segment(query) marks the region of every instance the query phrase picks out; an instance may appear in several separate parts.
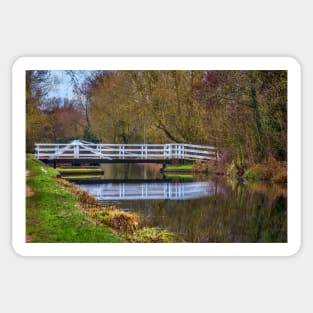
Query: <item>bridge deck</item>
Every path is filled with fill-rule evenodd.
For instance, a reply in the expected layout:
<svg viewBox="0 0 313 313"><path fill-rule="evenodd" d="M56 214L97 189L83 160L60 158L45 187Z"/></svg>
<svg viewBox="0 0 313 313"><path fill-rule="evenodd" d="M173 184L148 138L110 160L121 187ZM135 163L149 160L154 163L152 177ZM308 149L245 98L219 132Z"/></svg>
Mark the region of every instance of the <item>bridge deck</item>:
<svg viewBox="0 0 313 313"><path fill-rule="evenodd" d="M211 146L206 146L187 144L113 144L97 144L79 140L75 140L68 144L46 143L37 143L35 146L36 155L37 159L46 160L55 160L67 162L67 160L96 160L103 163L132 162L161 162L173 160L208 160L217 158L217 153L215 148Z"/></svg>

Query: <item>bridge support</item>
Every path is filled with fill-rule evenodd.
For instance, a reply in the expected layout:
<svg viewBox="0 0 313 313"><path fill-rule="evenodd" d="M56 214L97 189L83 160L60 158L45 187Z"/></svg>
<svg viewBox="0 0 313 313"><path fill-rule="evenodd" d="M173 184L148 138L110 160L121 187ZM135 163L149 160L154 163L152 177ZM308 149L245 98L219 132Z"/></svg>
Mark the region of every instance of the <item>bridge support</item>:
<svg viewBox="0 0 313 313"><path fill-rule="evenodd" d="M165 163L162 164L162 169L161 167L160 171L162 174L162 178L165 179L166 177L165 173L165 169L167 164Z"/></svg>
<svg viewBox="0 0 313 313"><path fill-rule="evenodd" d="M164 161L162 164L162 168L160 170L161 173L164 173L165 171L166 165L167 165Z"/></svg>

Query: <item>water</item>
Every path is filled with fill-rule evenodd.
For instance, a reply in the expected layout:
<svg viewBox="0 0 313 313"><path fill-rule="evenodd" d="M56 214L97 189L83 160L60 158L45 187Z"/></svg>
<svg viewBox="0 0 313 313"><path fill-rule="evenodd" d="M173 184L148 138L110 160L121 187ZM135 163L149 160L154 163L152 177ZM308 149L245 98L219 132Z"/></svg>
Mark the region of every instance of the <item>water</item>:
<svg viewBox="0 0 313 313"><path fill-rule="evenodd" d="M194 177L186 181L180 178L169 179L160 173L160 166L151 164L141 165L136 164L118 165L107 165L102 165L105 173L105 179L112 180L101 184L96 183L80 184L81 188L94 195L100 204L114 204L125 210L134 211L143 217L148 225L164 228L179 235L187 242L287 242L287 191L285 185L276 185L254 184L249 186L230 183L220 177L208 176Z"/></svg>

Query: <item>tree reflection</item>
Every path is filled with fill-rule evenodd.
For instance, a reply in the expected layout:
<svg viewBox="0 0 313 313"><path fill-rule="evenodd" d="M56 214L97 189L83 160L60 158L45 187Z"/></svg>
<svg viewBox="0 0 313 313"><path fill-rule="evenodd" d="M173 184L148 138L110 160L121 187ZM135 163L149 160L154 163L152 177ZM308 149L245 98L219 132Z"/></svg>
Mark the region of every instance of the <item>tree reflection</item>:
<svg viewBox="0 0 313 313"><path fill-rule="evenodd" d="M286 188L280 185L262 186L252 186L236 185L234 189L224 185L225 193L216 193L212 196L199 199L183 201L164 201L160 200L148 201L130 201L122 205L133 209L146 217L147 221L150 225L162 227L181 235L186 242L217 242L221 243L226 242L287 242L287 201Z"/></svg>

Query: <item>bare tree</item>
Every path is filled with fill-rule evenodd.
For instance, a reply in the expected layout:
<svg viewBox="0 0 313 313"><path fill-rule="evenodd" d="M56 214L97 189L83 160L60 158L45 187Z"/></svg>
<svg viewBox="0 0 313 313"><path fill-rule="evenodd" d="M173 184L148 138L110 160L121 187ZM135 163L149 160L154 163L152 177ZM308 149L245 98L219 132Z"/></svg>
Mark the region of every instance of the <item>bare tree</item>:
<svg viewBox="0 0 313 313"><path fill-rule="evenodd" d="M96 70L98 71L84 71L66 70L65 72L69 77L71 81L72 86L75 97L85 116L86 126L85 132L85 136L89 137L92 135L91 128L91 124L89 116L89 112L91 95L91 91L93 87L97 82L98 80L106 71Z"/></svg>

